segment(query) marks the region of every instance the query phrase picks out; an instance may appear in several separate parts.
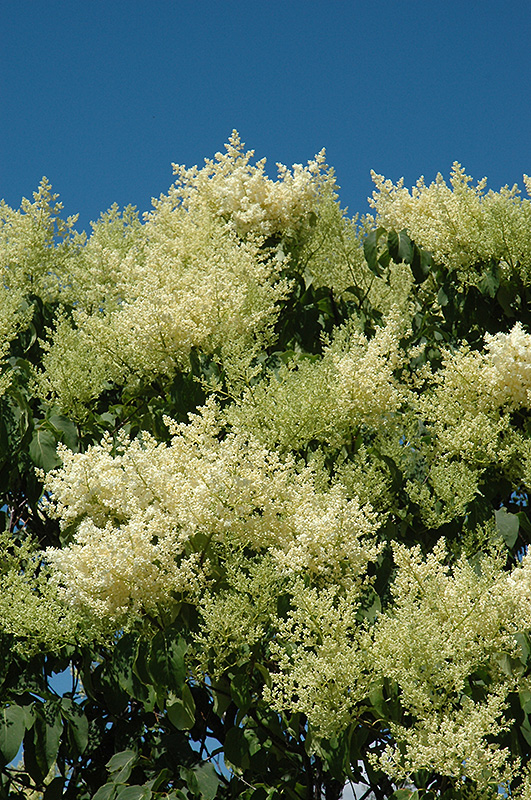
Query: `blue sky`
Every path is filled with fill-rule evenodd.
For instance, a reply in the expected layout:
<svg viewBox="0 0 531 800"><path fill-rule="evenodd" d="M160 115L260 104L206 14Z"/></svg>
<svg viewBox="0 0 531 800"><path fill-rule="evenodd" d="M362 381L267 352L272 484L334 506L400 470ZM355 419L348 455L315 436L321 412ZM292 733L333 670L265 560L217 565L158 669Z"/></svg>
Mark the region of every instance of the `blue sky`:
<svg viewBox="0 0 531 800"><path fill-rule="evenodd" d="M67 213L80 212L79 229L115 202L149 209L152 197L166 191L172 180L171 161L193 165L220 150L234 127L259 157L267 156L269 173L275 175L275 162L305 162L324 146L341 184L341 199L351 213L368 211L366 199L372 190L370 168L411 185L422 173L430 181L439 170L447 177L453 160L459 160L476 180L488 175L490 188L522 181L522 172L531 173L531 3L527 0L364 0L158 0L152 3L134 0L5 0L0 11L0 197L17 207L23 194L30 197L44 174L60 194Z"/></svg>

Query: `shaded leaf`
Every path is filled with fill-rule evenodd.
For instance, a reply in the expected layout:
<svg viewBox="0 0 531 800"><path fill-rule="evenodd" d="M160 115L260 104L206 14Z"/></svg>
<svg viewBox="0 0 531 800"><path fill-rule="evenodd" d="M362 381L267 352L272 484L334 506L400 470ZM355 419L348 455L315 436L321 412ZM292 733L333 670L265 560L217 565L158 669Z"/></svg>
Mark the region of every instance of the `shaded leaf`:
<svg viewBox="0 0 531 800"><path fill-rule="evenodd" d="M214 800L220 783L220 779L215 770L212 764L206 763L194 769L198 787L202 797L205 800Z"/></svg>
<svg viewBox="0 0 531 800"><path fill-rule="evenodd" d="M26 731L24 738L24 763L29 774L37 783L41 783L47 775L57 756L63 725L58 704L47 703L36 711L34 724L31 729Z"/></svg>
<svg viewBox="0 0 531 800"><path fill-rule="evenodd" d="M229 729L226 736L224 744L224 751L225 759L237 767L246 767L248 763L248 743L243 730L236 726Z"/></svg>
<svg viewBox="0 0 531 800"><path fill-rule="evenodd" d="M58 800L64 796L63 792L65 781L63 777L57 775L46 788L43 795L43 800Z"/></svg>
<svg viewBox="0 0 531 800"><path fill-rule="evenodd" d="M167 705L167 711L170 722L179 730L188 730L192 728L195 722L195 703L189 686L185 683L183 687L182 698L174 697Z"/></svg>
<svg viewBox="0 0 531 800"><path fill-rule="evenodd" d="M159 631L152 640L149 657L148 666L150 675L156 685L174 689L179 693L184 682L186 671L184 657L188 648L185 640L180 637L164 631Z"/></svg>
<svg viewBox="0 0 531 800"><path fill-rule="evenodd" d="M92 800L111 800L116 797L116 786L113 784L106 784L100 788L93 797Z"/></svg>
<svg viewBox="0 0 531 800"><path fill-rule="evenodd" d="M496 525L500 534L509 548L511 548L515 545L518 535L520 524L519 518L517 514L508 513L506 509L503 507L495 512Z"/></svg>
<svg viewBox="0 0 531 800"><path fill-rule="evenodd" d="M403 230L398 234L394 230L388 233L388 244L389 254L395 263L399 263L404 262L410 264L413 259L413 244L410 239L405 230Z"/></svg>
<svg viewBox="0 0 531 800"><path fill-rule="evenodd" d="M60 414L52 414L47 419L48 423L51 424L64 444L72 451L76 451L78 446L78 434L76 426L70 419Z"/></svg>
<svg viewBox="0 0 531 800"><path fill-rule="evenodd" d="M25 716L23 707L15 705L11 705L1 709L0 714L0 751L3 763L8 764L17 754L22 743L25 727L24 720Z"/></svg>
<svg viewBox="0 0 531 800"><path fill-rule="evenodd" d="M47 471L51 470L58 466L61 462L56 453L57 442L54 436L50 431L43 428L37 428L34 432L29 447L29 453L32 460L35 465Z"/></svg>
<svg viewBox="0 0 531 800"><path fill-rule="evenodd" d="M128 780L132 770L138 760L138 756L137 752L130 750L126 750L114 754L110 760L108 761L106 766L111 774L112 781L115 783L123 783Z"/></svg>
<svg viewBox="0 0 531 800"><path fill-rule="evenodd" d="M380 277L383 273L378 257L378 241L382 234L385 233L385 228L380 227L368 233L364 240L363 245L365 258L370 270L377 276Z"/></svg>
<svg viewBox="0 0 531 800"><path fill-rule="evenodd" d="M89 731L88 720L82 708L70 698L64 696L61 701L61 705L63 717L68 722L68 732L79 754L82 754L86 748L88 743L88 735Z"/></svg>
<svg viewBox="0 0 531 800"><path fill-rule="evenodd" d="M242 673L235 675L231 682L231 696L240 710L245 713L250 707L252 702L252 698L249 685L249 676L245 673Z"/></svg>
<svg viewBox="0 0 531 800"><path fill-rule="evenodd" d="M152 796L151 790L146 786L128 786L120 789L117 793L116 798L120 800L149 800Z"/></svg>

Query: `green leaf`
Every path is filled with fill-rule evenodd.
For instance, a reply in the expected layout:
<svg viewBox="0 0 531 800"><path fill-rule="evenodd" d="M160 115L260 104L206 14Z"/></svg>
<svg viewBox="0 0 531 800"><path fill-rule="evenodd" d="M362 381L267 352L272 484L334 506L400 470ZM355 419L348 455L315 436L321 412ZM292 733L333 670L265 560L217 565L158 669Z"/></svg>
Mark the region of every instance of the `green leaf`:
<svg viewBox="0 0 531 800"><path fill-rule="evenodd" d="M132 770L138 760L138 753L131 750L125 750L113 755L106 765L111 774L111 778L114 783L123 783L128 780Z"/></svg>
<svg viewBox="0 0 531 800"><path fill-rule="evenodd" d="M93 797L92 800L113 800L116 795L116 786L113 784L106 784L100 788Z"/></svg>
<svg viewBox="0 0 531 800"><path fill-rule="evenodd" d="M389 253L394 262L398 264L402 262L410 264L413 259L413 244L410 239L405 230L403 230L397 234L394 230L388 233L388 245Z"/></svg>
<svg viewBox="0 0 531 800"><path fill-rule="evenodd" d="M421 249L414 245L413 250L413 255L410 264L415 281L419 284L423 283L427 278L433 265L433 259L431 253Z"/></svg>
<svg viewBox="0 0 531 800"><path fill-rule="evenodd" d="M520 525L520 521L517 514L508 513L506 509L503 507L498 510L495 513L496 524L498 531L503 538L508 548L514 547L517 539Z"/></svg>
<svg viewBox="0 0 531 800"><path fill-rule="evenodd" d="M523 723L520 726L520 730L528 745L531 745L531 727L529 717L526 716Z"/></svg>
<svg viewBox="0 0 531 800"><path fill-rule="evenodd" d="M240 673L235 675L231 682L231 696L240 710L245 713L250 707L252 702L252 698L249 685L249 676L245 673Z"/></svg>
<svg viewBox="0 0 531 800"><path fill-rule="evenodd" d="M224 758L236 767L241 768L248 766L248 743L243 730L238 727L231 727L227 733L224 744Z"/></svg>
<svg viewBox="0 0 531 800"><path fill-rule="evenodd" d="M383 686L379 685L375 685L369 692L369 700L374 710L373 712L376 719L386 719L388 715L388 709L386 701L384 697Z"/></svg>
<svg viewBox="0 0 531 800"><path fill-rule="evenodd" d="M63 792L65 781L63 777L57 775L46 788L43 795L43 800L59 800L64 796Z"/></svg>
<svg viewBox="0 0 531 800"><path fill-rule="evenodd" d="M441 307L443 307L447 306L449 302L449 298L443 287L441 287L438 292L437 297L437 301Z"/></svg>
<svg viewBox="0 0 531 800"><path fill-rule="evenodd" d="M519 690L519 697L522 710L527 714L531 711L531 691L523 688Z"/></svg>
<svg viewBox="0 0 531 800"><path fill-rule="evenodd" d="M112 665L113 674L120 688L130 696L145 703L150 694L150 689L138 676L135 667L138 658L139 648L139 644L138 635L131 633L126 633L121 638L116 645L113 652ZM147 676L149 684L152 684L148 676Z"/></svg>
<svg viewBox="0 0 531 800"><path fill-rule="evenodd" d="M157 686L166 687L173 689L180 693L185 679L186 669L184 658L188 648L187 643L182 638L160 630L152 640L148 663L148 667L151 678Z"/></svg>
<svg viewBox="0 0 531 800"><path fill-rule="evenodd" d="M47 775L57 757L60 740L63 728L59 705L55 703L48 703L36 709L34 724L31 729L26 731L24 738L24 763L29 774L37 783L41 783Z"/></svg>
<svg viewBox="0 0 531 800"><path fill-rule="evenodd" d="M150 800L152 793L148 786L129 786L128 787L124 787L118 791L116 796L117 800Z"/></svg>
<svg viewBox="0 0 531 800"><path fill-rule="evenodd" d="M8 764L17 754L22 743L25 728L24 721L25 714L22 707L15 705L11 705L0 709L0 751L4 765Z"/></svg>
<svg viewBox="0 0 531 800"><path fill-rule="evenodd" d="M523 533L527 534L528 539L531 538L531 523L527 515L524 511L521 511L516 514L518 518L520 525L520 531L525 532Z"/></svg>
<svg viewBox="0 0 531 800"><path fill-rule="evenodd" d="M383 271L379 263L378 254L378 241L382 234L385 233L385 228L380 227L372 231L364 238L363 246L365 258L370 270L378 277L382 275Z"/></svg>
<svg viewBox="0 0 531 800"><path fill-rule="evenodd" d="M167 705L167 712L170 722L179 730L190 730L193 726L195 722L195 703L189 686L185 683L183 687L182 698L174 697Z"/></svg>
<svg viewBox="0 0 531 800"><path fill-rule="evenodd" d="M78 434L76 426L70 419L60 414L52 414L47 418L47 422L52 425L57 432L58 436L69 449L76 451L78 447Z"/></svg>
<svg viewBox="0 0 531 800"><path fill-rule="evenodd" d="M197 783L201 796L205 800L214 800L220 783L220 779L215 770L212 764L207 763L193 769L196 777Z"/></svg>
<svg viewBox="0 0 531 800"><path fill-rule="evenodd" d="M496 294L496 299L505 314L508 318L515 318L517 309L518 309L518 305L516 301L517 297L513 288L511 285L500 285Z"/></svg>
<svg viewBox="0 0 531 800"><path fill-rule="evenodd" d="M107 662L98 667L93 673L92 678L92 689L103 694L106 703L110 711L114 714L121 714L126 707L130 699L129 695L121 688L113 671L111 662Z"/></svg>
<svg viewBox="0 0 531 800"><path fill-rule="evenodd" d="M492 298L495 297L500 285L500 270L499 266L495 261L491 261L488 265L479 282L478 283L478 287L482 294L485 294Z"/></svg>
<svg viewBox="0 0 531 800"><path fill-rule="evenodd" d="M29 447L29 453L32 460L35 465L47 471L51 470L58 466L61 462L56 453L57 441L51 432L43 428L37 428L34 432Z"/></svg>
<svg viewBox="0 0 531 800"><path fill-rule="evenodd" d="M81 754L85 751L88 743L88 733L89 731L88 720L82 708L70 698L64 696L61 701L61 707L63 718L67 721L69 737L73 742L78 753Z"/></svg>
<svg viewBox="0 0 531 800"><path fill-rule="evenodd" d="M271 674L267 668L267 667L260 663L255 663L255 668L261 676L265 684L269 688L271 688L272 682Z"/></svg>
<svg viewBox="0 0 531 800"><path fill-rule="evenodd" d="M220 717L222 717L225 712L228 708L231 702L230 689L230 685L226 677L222 677L218 682L212 682L213 708L214 713Z"/></svg>

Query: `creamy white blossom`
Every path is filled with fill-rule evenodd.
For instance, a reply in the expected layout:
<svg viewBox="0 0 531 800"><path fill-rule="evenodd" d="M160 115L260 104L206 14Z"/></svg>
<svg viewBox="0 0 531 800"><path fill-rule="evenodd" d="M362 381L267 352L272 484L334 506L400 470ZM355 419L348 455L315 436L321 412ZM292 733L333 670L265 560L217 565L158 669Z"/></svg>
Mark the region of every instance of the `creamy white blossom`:
<svg viewBox="0 0 531 800"><path fill-rule="evenodd" d="M373 172L372 177L376 188L369 202L375 210L377 223L387 229L406 230L418 245L432 252L437 261L457 271L464 282L474 282L481 271L481 264L487 264L492 259L505 262L507 266L517 271L527 283L531 277L531 246L528 233L531 222L531 201L520 198L517 186L503 188L498 192L486 191L486 179L479 181L475 187L471 185L473 180L456 161L451 169L450 186L439 173L433 183L427 185L421 177L410 191L401 180L396 184ZM529 180L524 179L529 189Z"/></svg>
<svg viewBox="0 0 531 800"><path fill-rule="evenodd" d="M308 572L327 580L341 580L342 576L363 576L368 562L376 557L378 548L373 539L378 520L369 507L361 507L338 483L328 491L318 489L312 468L298 470L291 459L281 460L277 454L247 434L233 431L220 440L214 409L208 408L187 425L170 424L174 435L170 446L156 442L147 435L135 441L123 440L115 453L110 439L80 455L61 449L64 467L48 475L46 484L53 498L52 510L61 520L62 526L75 529L74 543L64 549L46 551L69 598L98 612L119 616L131 606L153 608L180 592L193 593L199 583L209 578L209 559L227 550L249 547L256 551L270 551L281 570L287 573Z"/></svg>
<svg viewBox="0 0 531 800"><path fill-rule="evenodd" d="M531 407L531 335L525 332L521 324L517 322L508 334L499 333L495 335L486 334L485 339L488 358L492 366L489 377L492 383L492 390L494 395L500 403L506 402L514 409L524 406Z"/></svg>

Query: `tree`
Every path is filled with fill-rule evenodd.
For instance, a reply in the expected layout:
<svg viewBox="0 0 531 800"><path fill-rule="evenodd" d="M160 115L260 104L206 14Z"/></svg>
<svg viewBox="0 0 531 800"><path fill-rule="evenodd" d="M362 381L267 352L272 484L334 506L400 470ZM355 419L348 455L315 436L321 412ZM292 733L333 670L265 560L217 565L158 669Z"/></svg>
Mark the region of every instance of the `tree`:
<svg viewBox="0 0 531 800"><path fill-rule="evenodd" d="M514 189L488 193L454 164L450 187L441 179L409 190L375 175L374 216L351 221L339 206L334 177L322 154L270 180L234 132L225 150L201 169L175 167L176 181L142 221L133 208L112 208L94 224L90 237L76 232L46 180L18 212L0 205L0 355L0 466L3 524L0 569L0 796L89 799L339 798L346 780L358 784L358 796L381 798L445 798L530 797L531 695L530 669L531 585L529 494L531 483L531 203ZM53 676L71 669L71 690L59 696Z"/></svg>

